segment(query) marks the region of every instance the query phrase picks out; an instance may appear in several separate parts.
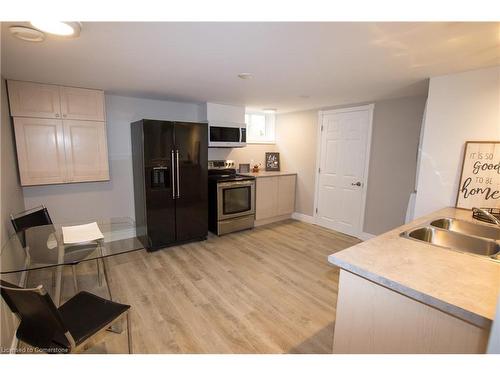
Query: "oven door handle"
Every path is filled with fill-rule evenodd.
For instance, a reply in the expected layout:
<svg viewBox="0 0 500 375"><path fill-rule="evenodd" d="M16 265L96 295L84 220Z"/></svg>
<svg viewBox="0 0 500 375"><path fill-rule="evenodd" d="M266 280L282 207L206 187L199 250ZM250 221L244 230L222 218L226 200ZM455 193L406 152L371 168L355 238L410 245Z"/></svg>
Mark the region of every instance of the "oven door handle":
<svg viewBox="0 0 500 375"><path fill-rule="evenodd" d="M217 184L218 189L219 188L232 187L238 186L239 187L251 186L255 185L255 182L253 181L237 181L233 182L226 182Z"/></svg>

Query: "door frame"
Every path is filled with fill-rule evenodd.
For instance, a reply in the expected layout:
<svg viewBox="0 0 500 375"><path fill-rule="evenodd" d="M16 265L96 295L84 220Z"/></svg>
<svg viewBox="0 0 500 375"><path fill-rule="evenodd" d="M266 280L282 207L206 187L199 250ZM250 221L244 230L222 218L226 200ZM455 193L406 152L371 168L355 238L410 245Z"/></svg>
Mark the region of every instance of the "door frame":
<svg viewBox="0 0 500 375"><path fill-rule="evenodd" d="M366 150L367 152L365 160L363 184L362 200L361 202L362 208L359 225L359 229L355 235L357 237L364 240L373 236L364 232L364 226L366 207L366 201L368 186L369 169L371 152L371 150L373 123L374 103L367 105L348 107L330 110L320 110L318 113L317 140L317 150L315 176L315 185L314 208L313 215L315 224L334 230L336 229L327 226L320 222L318 215L319 185L319 170L321 161L322 143L322 126L323 116L325 115L367 110L369 118Z"/></svg>

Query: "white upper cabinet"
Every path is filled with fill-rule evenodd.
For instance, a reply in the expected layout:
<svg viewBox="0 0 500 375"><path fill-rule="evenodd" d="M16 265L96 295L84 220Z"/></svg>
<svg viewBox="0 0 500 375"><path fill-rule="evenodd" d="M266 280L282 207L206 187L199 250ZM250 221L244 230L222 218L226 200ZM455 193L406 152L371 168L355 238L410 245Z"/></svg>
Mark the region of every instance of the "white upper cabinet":
<svg viewBox="0 0 500 375"><path fill-rule="evenodd" d="M62 183L67 182L67 174L62 121L54 119L24 118L20 117L14 119L15 136L17 149L21 185L26 186L33 185Z"/></svg>
<svg viewBox="0 0 500 375"><path fill-rule="evenodd" d="M68 181L72 182L76 181L81 182L90 181L109 180L108 155L106 137L106 127L104 122L85 121L73 120L63 120L65 152L68 175Z"/></svg>
<svg viewBox="0 0 500 375"><path fill-rule="evenodd" d="M69 87L60 87L61 111L63 119L100 121L105 121L104 100L104 94L102 90L97 90Z"/></svg>
<svg viewBox="0 0 500 375"><path fill-rule="evenodd" d="M102 90L96 90L9 80L8 85L11 115L14 119L15 132L20 179L22 186L110 180L109 173L104 94Z"/></svg>
<svg viewBox="0 0 500 375"><path fill-rule="evenodd" d="M16 117L56 118L60 118L61 114L59 86L53 85L34 83L30 82L14 81L8 80L8 88L11 116Z"/></svg>

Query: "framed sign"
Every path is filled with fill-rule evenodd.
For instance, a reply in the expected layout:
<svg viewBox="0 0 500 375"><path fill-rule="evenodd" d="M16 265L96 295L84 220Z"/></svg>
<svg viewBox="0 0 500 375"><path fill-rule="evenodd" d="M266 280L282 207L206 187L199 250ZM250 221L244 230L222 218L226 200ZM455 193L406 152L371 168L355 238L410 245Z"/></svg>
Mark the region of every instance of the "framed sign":
<svg viewBox="0 0 500 375"><path fill-rule="evenodd" d="M500 208L500 142L495 141L489 142L471 141L465 143L465 151L457 197L456 208L472 209L473 207Z"/></svg>
<svg viewBox="0 0 500 375"><path fill-rule="evenodd" d="M278 152L266 152L265 155L265 170L268 171L280 171L280 157Z"/></svg>

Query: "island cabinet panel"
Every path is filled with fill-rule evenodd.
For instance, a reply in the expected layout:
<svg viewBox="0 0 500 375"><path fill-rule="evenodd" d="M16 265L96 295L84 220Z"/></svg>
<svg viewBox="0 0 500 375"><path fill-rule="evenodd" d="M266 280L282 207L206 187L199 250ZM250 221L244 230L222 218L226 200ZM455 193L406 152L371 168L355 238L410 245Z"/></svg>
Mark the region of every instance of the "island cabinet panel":
<svg viewBox="0 0 500 375"><path fill-rule="evenodd" d="M94 121L105 121L104 102L104 94L102 90L97 90L69 87L60 87L61 105L61 110L63 119L85 120Z"/></svg>
<svg viewBox="0 0 500 375"><path fill-rule="evenodd" d="M11 116L16 117L26 117L47 118L52 119L61 118L61 114L59 86L53 85L19 81L14 81L8 80L8 90Z"/></svg>
<svg viewBox="0 0 500 375"><path fill-rule="evenodd" d="M65 156L63 124L61 120L57 120L32 118L14 118L14 125L21 184L24 186L31 185L62 183L66 181L67 177L67 173Z"/></svg>
<svg viewBox="0 0 500 375"><path fill-rule="evenodd" d="M256 177L256 220L255 225L261 225L290 218L295 209L295 195L296 175L282 175L284 176Z"/></svg>
<svg viewBox="0 0 500 375"><path fill-rule="evenodd" d="M412 353L416 354L425 353L485 353L489 333L487 329L481 328L372 282L341 269L340 277L333 347L333 353Z"/></svg>
<svg viewBox="0 0 500 375"><path fill-rule="evenodd" d="M65 120L63 122L64 126L65 148L69 182L77 182L107 180L109 179L108 157L106 137L106 127L104 122Z"/></svg>

